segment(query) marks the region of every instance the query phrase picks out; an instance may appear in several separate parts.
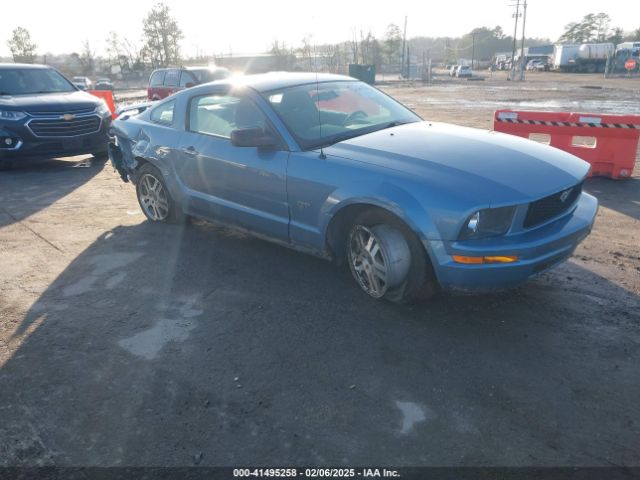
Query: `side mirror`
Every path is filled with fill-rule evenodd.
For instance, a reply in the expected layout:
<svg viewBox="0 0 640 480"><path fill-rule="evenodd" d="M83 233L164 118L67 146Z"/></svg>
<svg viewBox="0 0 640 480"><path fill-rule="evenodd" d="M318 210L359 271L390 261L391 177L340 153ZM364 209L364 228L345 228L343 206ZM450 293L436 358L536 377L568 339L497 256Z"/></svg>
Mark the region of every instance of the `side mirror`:
<svg viewBox="0 0 640 480"><path fill-rule="evenodd" d="M268 148L277 146L279 142L273 134L258 127L254 127L250 128L244 128L231 131L230 138L232 145L239 147L249 147Z"/></svg>

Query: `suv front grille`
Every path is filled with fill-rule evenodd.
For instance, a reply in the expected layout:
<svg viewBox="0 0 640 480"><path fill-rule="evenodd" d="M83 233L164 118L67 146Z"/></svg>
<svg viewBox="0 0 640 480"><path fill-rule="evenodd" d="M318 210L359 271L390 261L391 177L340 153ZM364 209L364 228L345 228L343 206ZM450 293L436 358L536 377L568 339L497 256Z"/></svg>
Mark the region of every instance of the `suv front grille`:
<svg viewBox="0 0 640 480"><path fill-rule="evenodd" d="M523 224L524 228L532 228L560 215L568 210L576 201L582 191L582 182L573 187L561 191L531 203L529 205L525 219Z"/></svg>
<svg viewBox="0 0 640 480"><path fill-rule="evenodd" d="M66 114L72 114L76 115L89 114L95 112L95 107L81 107L58 111L27 111L28 114L34 117L53 117L60 116Z"/></svg>
<svg viewBox="0 0 640 480"><path fill-rule="evenodd" d="M101 123L100 117L96 115L82 117L77 117L72 120L54 119L34 119L29 122L28 126L36 137L67 137L85 135L94 133L99 130Z"/></svg>

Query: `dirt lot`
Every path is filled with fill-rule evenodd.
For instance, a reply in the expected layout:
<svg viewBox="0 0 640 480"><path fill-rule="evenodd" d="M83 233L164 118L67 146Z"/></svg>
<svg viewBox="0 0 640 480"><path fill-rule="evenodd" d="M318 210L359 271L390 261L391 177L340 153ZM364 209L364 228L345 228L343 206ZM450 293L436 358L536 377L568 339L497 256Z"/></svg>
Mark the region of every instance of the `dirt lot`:
<svg viewBox="0 0 640 480"><path fill-rule="evenodd" d="M183 228L147 224L138 208L132 186L121 182L110 166L87 157L28 164L0 174L0 465L304 465L640 465L640 165L631 180L590 179L585 187L602 202L595 229L567 263L514 291L478 296L442 295L426 306L402 307L372 301L359 292L347 273L323 261L201 222ZM640 80L530 73L525 84L507 82L497 74L491 79L473 82L444 79L432 86L384 86L387 91L429 119L489 129L494 108L510 107L624 112L640 106Z"/></svg>

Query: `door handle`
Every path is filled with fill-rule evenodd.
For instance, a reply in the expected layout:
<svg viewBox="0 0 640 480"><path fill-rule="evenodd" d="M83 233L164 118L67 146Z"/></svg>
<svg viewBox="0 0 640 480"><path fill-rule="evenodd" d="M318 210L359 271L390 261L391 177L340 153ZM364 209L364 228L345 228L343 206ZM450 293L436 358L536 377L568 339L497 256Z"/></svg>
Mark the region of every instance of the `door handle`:
<svg viewBox="0 0 640 480"><path fill-rule="evenodd" d="M188 155L192 155L193 156L198 155L198 153L195 148L196 147L190 146L185 148L184 149L183 147L182 152Z"/></svg>

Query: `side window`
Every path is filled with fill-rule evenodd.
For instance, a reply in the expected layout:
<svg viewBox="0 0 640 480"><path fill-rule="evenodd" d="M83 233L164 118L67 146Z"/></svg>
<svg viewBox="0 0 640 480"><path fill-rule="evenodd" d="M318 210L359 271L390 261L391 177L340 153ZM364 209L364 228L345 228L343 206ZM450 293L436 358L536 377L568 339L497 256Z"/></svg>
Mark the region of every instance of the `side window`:
<svg viewBox="0 0 640 480"><path fill-rule="evenodd" d="M164 81L166 71L165 70L161 70L153 73L150 79L150 86L162 86Z"/></svg>
<svg viewBox="0 0 640 480"><path fill-rule="evenodd" d="M250 99L229 95L209 95L193 98L190 103L189 129L194 132L229 138L232 130L252 127L265 128L266 122L264 115Z"/></svg>
<svg viewBox="0 0 640 480"><path fill-rule="evenodd" d="M190 73L186 71L182 71L181 73L179 86L185 88L186 88L188 83L192 83L192 86L196 84L197 83L196 81Z"/></svg>
<svg viewBox="0 0 640 480"><path fill-rule="evenodd" d="M170 125L173 123L174 112L175 106L175 100L171 100L160 105L156 107L151 111L150 118L152 122Z"/></svg>
<svg viewBox="0 0 640 480"><path fill-rule="evenodd" d="M164 81L164 85L168 87L174 87L179 85L179 81L180 71L176 70L168 70L165 77Z"/></svg>

